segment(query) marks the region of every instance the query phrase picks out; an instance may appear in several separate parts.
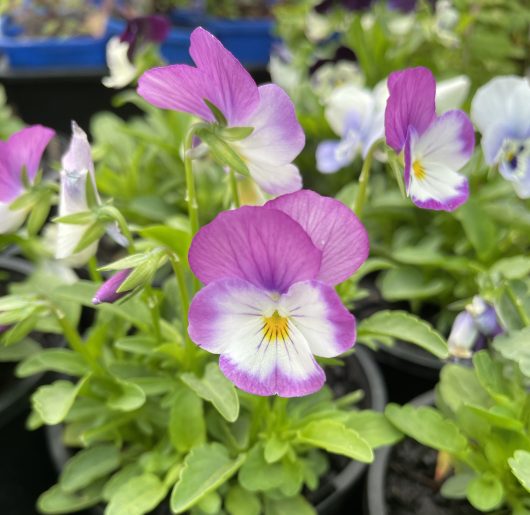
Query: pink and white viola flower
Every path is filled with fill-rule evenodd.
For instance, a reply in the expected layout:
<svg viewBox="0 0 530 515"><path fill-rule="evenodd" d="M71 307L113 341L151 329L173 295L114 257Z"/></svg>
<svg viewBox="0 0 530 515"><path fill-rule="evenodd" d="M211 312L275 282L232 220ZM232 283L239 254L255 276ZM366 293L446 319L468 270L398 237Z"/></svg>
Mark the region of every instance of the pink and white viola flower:
<svg viewBox="0 0 530 515"><path fill-rule="evenodd" d="M342 304L333 287L353 274L367 258L369 250L368 237L364 227L351 210L336 200L321 196L309 190L281 196L261 207L245 207L222 213L198 232L192 243L189 254L190 266L197 277L206 285L193 299L189 313L189 334L192 340L203 349L220 355L220 369L238 388L257 395L302 396L319 390L325 382L325 374L313 356L334 357L353 347L356 337L355 318Z"/></svg>
<svg viewBox="0 0 530 515"><path fill-rule="evenodd" d="M23 223L28 213L28 209L22 209L12 210L10 206L16 199L24 193L25 189L23 181L23 174L25 173L28 181L32 184L38 171L44 151L56 132L51 129L40 125L35 125L23 129L11 135L7 141L0 141L0 234L6 234L16 231Z"/></svg>
<svg viewBox="0 0 530 515"><path fill-rule="evenodd" d="M498 164L500 173L504 178L512 183L517 195L521 198L530 198L530 83L527 78L512 76L502 76L493 79L485 85L479 88L472 102L471 115L473 121L482 134L481 143L486 163L490 165Z"/></svg>
<svg viewBox="0 0 530 515"><path fill-rule="evenodd" d="M87 183L89 180L97 202L99 202L96 187L94 171L94 166L91 155L91 148L86 134L76 123L72 121L72 135L69 147L62 159L60 177L60 197L58 213L60 217L90 211L88 200ZM69 266L80 266L84 264L96 253L98 245L96 241L80 252L74 252L89 226L84 224L76 224L58 223L55 255L56 259L63 259Z"/></svg>
<svg viewBox="0 0 530 515"><path fill-rule="evenodd" d="M294 107L288 95L277 85L269 84L258 87L251 76L240 63L212 34L200 27L191 32L190 54L197 67L180 64L151 69L144 73L139 80L138 94L156 107L190 113L209 123L215 123L215 117L205 101L209 102L222 112L230 127L250 127L254 130L249 136L231 144L246 164L252 178L267 193L277 195L297 191L303 186L298 168L292 162L305 145L304 133L296 117Z"/></svg>
<svg viewBox="0 0 530 515"><path fill-rule="evenodd" d="M469 161L474 149L474 133L473 126L467 115L462 110L450 110L440 116L436 115L435 97L436 93L436 82L429 69L418 67L392 73L388 80L389 95L385 115L385 131L387 144L398 153L404 152L405 169L404 174L407 193L418 207L435 210L453 211L467 200L469 193L468 180L457 172Z"/></svg>

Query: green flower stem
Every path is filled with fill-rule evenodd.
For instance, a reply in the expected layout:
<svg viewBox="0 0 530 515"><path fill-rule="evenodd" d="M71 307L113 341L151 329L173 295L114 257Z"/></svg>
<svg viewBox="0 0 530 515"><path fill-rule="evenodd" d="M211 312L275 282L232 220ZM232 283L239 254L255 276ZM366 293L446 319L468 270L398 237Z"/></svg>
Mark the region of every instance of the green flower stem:
<svg viewBox="0 0 530 515"><path fill-rule="evenodd" d="M190 301L183 268L182 263L174 253L170 253L169 258L176 278L181 300L181 318L183 327L184 339L187 351L187 355L189 362L188 364L191 369L194 363L196 351L196 347L191 340L188 333L188 316Z"/></svg>
<svg viewBox="0 0 530 515"><path fill-rule="evenodd" d="M52 311L60 326L61 326L62 332L69 346L83 358L91 367L95 372L101 375L105 375L106 373L102 367L89 351L85 345L78 331L68 320L63 312L55 306L52 306Z"/></svg>
<svg viewBox="0 0 530 515"><path fill-rule="evenodd" d="M88 266L88 270L91 281L98 283L103 281L101 274L98 269L97 261L94 255L89 259Z"/></svg>
<svg viewBox="0 0 530 515"><path fill-rule="evenodd" d="M238 190L238 186L236 177L235 173L233 169L230 169L229 174L229 179L232 196L233 202L235 207L238 208L242 205L241 204Z"/></svg>
<svg viewBox="0 0 530 515"><path fill-rule="evenodd" d="M162 338L160 326L160 313L159 304L151 284L147 284L145 287L145 294L147 306L150 312L154 334L154 335L158 343L162 342Z"/></svg>
<svg viewBox="0 0 530 515"><path fill-rule="evenodd" d="M356 215L360 218L362 212L366 197L367 187L372 166L373 156L376 149L378 145L379 141L376 141L370 148L367 154L362 167L361 172L359 179L359 183L354 205L354 211Z"/></svg>
<svg viewBox="0 0 530 515"><path fill-rule="evenodd" d="M192 128L187 135L184 147L184 162L187 190L188 211L191 229L191 235L192 237L199 231L199 212L192 166L192 161L187 152L191 150L194 132Z"/></svg>

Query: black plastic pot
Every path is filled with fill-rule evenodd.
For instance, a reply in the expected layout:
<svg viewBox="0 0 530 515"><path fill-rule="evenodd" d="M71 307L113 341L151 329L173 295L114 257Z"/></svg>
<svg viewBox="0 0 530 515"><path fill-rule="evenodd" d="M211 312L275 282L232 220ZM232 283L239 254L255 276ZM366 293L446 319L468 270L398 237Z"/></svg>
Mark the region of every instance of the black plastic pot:
<svg viewBox="0 0 530 515"><path fill-rule="evenodd" d="M349 461L347 465L339 471L325 484L317 491L316 507L319 515L342 515L347 511L352 510L353 505L358 504L360 510L362 499L362 481L367 468L366 464L359 462ZM360 387L366 393L360 404L362 408L383 411L386 404L386 390L384 381L378 366L368 350L359 345L355 353L348 357L344 368L347 376L355 386L348 384L347 388L350 392ZM62 442L62 426L46 426L47 443L52 460L58 472L61 472L65 464L72 455L72 450L64 446ZM170 515L168 506L162 505L152 513L158 515ZM103 515L104 509L100 506L96 506L85 512L94 515Z"/></svg>
<svg viewBox="0 0 530 515"><path fill-rule="evenodd" d="M391 454L393 446L387 446L377 450L375 461L370 465L367 476L365 499L366 515L391 515L387 505L385 497L386 489L386 478ZM416 406L432 405L434 402L434 391L431 390L415 398L410 404Z"/></svg>

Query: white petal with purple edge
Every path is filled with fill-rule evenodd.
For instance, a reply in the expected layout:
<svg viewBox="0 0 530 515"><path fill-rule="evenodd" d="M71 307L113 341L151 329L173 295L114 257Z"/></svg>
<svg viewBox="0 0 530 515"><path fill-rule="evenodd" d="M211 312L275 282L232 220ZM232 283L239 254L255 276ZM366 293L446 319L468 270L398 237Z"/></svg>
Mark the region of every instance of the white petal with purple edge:
<svg viewBox="0 0 530 515"><path fill-rule="evenodd" d="M254 161L247 163L250 175L263 191L272 195L280 195L294 192L302 189L302 178L298 168L295 164L276 165Z"/></svg>
<svg viewBox="0 0 530 515"><path fill-rule="evenodd" d="M192 301L189 314L189 335L195 343L210 352L221 354L220 363L221 370L237 386L245 391L259 395L278 395L286 397L307 395L321 388L325 380L325 374L313 357L307 339L290 317L280 298L239 279L225 279L210 284L201 290Z"/></svg>

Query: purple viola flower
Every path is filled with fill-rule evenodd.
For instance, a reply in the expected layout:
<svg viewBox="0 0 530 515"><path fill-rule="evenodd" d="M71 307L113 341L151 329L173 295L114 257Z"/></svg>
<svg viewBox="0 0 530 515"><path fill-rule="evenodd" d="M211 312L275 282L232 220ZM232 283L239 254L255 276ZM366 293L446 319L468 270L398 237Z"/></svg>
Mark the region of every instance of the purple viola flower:
<svg viewBox="0 0 530 515"><path fill-rule="evenodd" d="M215 117L204 100L216 106L222 112L230 127L253 127L253 132L247 137L231 144L247 164L251 176L265 192L275 195L292 192L301 189L301 178L298 168L291 163L301 151L305 143L304 133L296 117L294 107L288 95L278 86L271 84L258 87L251 76L240 63L212 34L200 27L192 31L190 53L197 67L179 64L151 69L144 73L139 80L138 94L157 107L190 113L207 122L215 123Z"/></svg>
<svg viewBox="0 0 530 515"><path fill-rule="evenodd" d="M495 77L478 90L472 102L471 115L473 121L482 134L481 143L486 163L490 165L497 164L501 175L507 180L512 182L517 195L521 198L530 198L530 83L527 78L512 76Z"/></svg>
<svg viewBox="0 0 530 515"><path fill-rule="evenodd" d="M162 43L167 39L171 26L170 22L166 17L159 15L152 15L150 16L143 16L130 19L127 23L126 29L120 37L120 41L128 44L128 50L127 54L130 61L133 62L135 54L139 48L147 43Z"/></svg>
<svg viewBox="0 0 530 515"><path fill-rule="evenodd" d="M326 376L313 356L334 357L352 347L356 339L355 319L342 304L333 287L353 274L366 259L369 251L368 237L364 227L351 210L339 202L306 190L275 198L262 207L245 207L222 213L197 233L190 248L189 261L194 274L206 285L193 299L189 314L189 333L192 340L207 351L220 355L220 368L231 381L242 390L259 395L277 395L287 397L307 395L321 388Z"/></svg>
<svg viewBox="0 0 530 515"><path fill-rule="evenodd" d="M494 306L488 303L481 297L477 295L473 298L472 303L466 306L467 311L473 316L474 322L480 333L486 337L490 337L492 338L505 332L500 324L498 316Z"/></svg>
<svg viewBox="0 0 530 515"><path fill-rule="evenodd" d="M0 234L6 234L17 230L23 223L27 215L27 209L10 210L10 205L24 192L23 175L24 169L29 183L33 182L39 168L41 159L45 149L56 133L52 129L39 125L35 125L23 129L11 135L7 141L0 141Z"/></svg>
<svg viewBox="0 0 530 515"><path fill-rule="evenodd" d="M113 303L127 295L131 290L120 292L117 291L131 273L133 269L125 269L117 272L107 279L98 290L92 300L93 305L97 305L103 303Z"/></svg>
<svg viewBox="0 0 530 515"><path fill-rule="evenodd" d="M451 211L456 209L467 200L469 193L468 180L457 172L470 160L474 147L474 129L468 117L462 110L451 110L437 117L435 103L436 83L431 71L422 67L418 67L392 73L388 80L389 97L385 114L385 131L387 144L398 153L404 152L405 169L404 174L407 194L418 207L429 209Z"/></svg>

